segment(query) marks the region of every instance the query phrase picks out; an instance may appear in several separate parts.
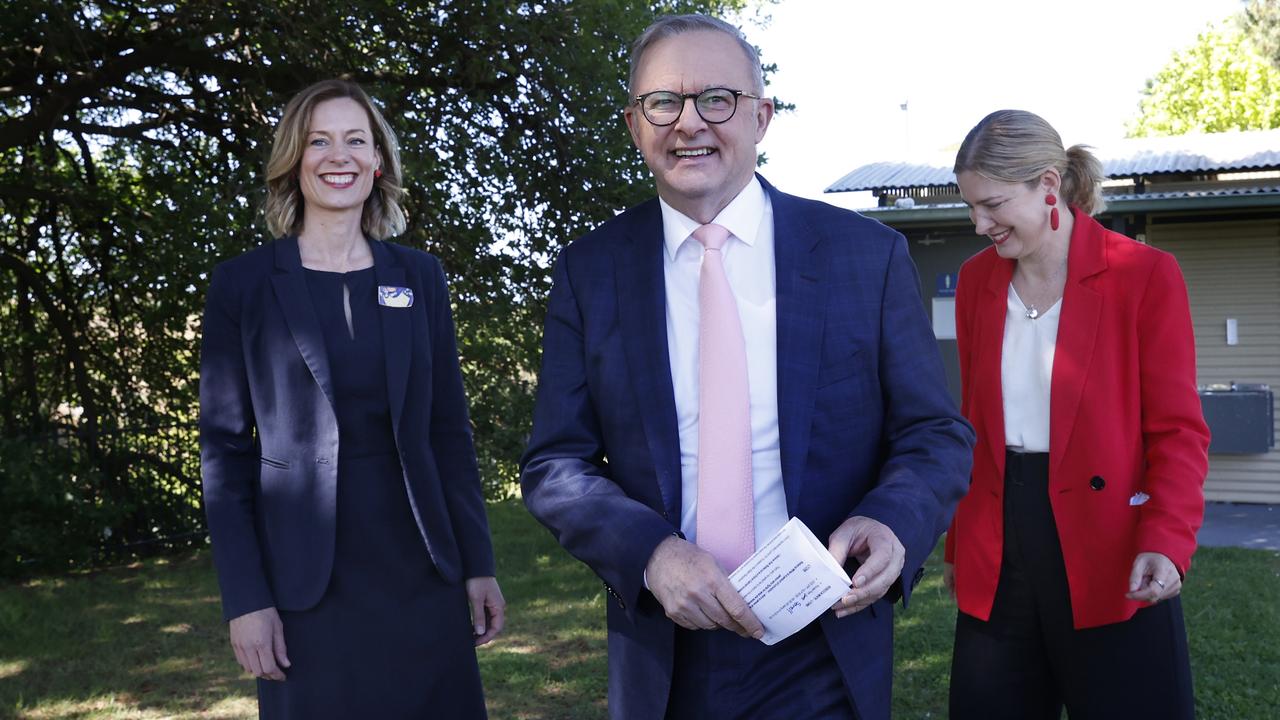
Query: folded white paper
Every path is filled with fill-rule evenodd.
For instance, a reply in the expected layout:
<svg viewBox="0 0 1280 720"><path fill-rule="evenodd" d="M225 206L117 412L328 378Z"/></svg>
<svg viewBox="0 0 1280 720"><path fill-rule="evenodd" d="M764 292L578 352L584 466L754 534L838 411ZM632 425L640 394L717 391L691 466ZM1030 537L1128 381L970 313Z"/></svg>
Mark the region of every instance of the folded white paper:
<svg viewBox="0 0 1280 720"><path fill-rule="evenodd" d="M842 567L802 521L793 517L735 570L729 576L730 582L746 601L766 630L761 642L772 645L800 630L833 606L851 586L851 580Z"/></svg>

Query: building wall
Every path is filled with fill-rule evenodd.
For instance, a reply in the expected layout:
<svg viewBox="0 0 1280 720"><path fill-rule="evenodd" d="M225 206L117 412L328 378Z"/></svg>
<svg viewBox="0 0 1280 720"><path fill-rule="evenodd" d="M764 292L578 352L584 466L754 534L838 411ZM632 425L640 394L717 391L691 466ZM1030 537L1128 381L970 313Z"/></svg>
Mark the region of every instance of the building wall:
<svg viewBox="0 0 1280 720"><path fill-rule="evenodd" d="M991 244L986 238L974 235L971 225L964 227L957 226L924 230L907 229L904 233L907 237L909 250L920 277L921 294L926 310L933 322L934 298L947 298L947 294L939 291L939 274L957 274L963 262ZM938 339L949 391L958 407L960 401L960 381L957 345L955 339Z"/></svg>
<svg viewBox="0 0 1280 720"><path fill-rule="evenodd" d="M1171 215L1150 217L1146 229L1146 240L1154 246L1170 252L1177 258L1187 282L1196 334L1198 381L1201 385L1217 383L1264 383L1280 394L1280 219L1273 214L1237 220L1230 217L1200 218ZM1205 489L1207 499L1217 501L1280 503L1280 453L1275 449L1263 455L1212 454ZM1226 345L1226 318L1238 319L1239 345ZM1272 409L1276 425L1280 427L1280 402Z"/></svg>
<svg viewBox="0 0 1280 720"><path fill-rule="evenodd" d="M1264 383L1273 389L1273 433L1280 439L1280 214L1236 212L1213 215L1174 213L1149 216L1144 224L1116 228L1131 235L1140 231L1149 243L1174 254L1187 280L1197 341L1197 382L1202 386L1220 383ZM1212 453L1205 491L1208 500L1280 504L1280 451L1274 447L1270 453L1252 455ZM937 226L928 228L902 227L920 274L922 297L929 312L939 273L956 272L964 259L987 246L986 239L973 236L971 227ZM939 340L949 387L957 401L959 396L958 364L954 340ZM1225 325L1228 316L1238 320L1239 345L1227 346Z"/></svg>

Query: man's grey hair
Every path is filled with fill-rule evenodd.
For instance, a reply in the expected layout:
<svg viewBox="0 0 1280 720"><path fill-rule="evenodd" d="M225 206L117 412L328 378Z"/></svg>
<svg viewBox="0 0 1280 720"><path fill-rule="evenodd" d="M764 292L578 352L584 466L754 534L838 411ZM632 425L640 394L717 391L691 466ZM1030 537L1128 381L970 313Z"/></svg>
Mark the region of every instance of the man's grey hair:
<svg viewBox="0 0 1280 720"><path fill-rule="evenodd" d="M634 98L636 74L644 53L654 44L659 41L689 32L703 31L720 32L733 38L742 50L750 65L754 86L750 90L753 94L763 95L764 90L763 71L757 49L747 40L740 29L722 20L708 15L697 14L666 15L659 18L646 28L631 46L628 91Z"/></svg>

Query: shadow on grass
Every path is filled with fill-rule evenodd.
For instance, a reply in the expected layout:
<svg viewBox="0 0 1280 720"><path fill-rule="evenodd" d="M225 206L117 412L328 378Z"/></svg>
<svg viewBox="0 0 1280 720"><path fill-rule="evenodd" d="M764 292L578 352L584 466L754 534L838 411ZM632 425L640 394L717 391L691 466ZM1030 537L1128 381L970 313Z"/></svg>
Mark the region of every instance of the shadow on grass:
<svg viewBox="0 0 1280 720"><path fill-rule="evenodd" d="M74 719L197 718L217 720L256 717L253 682L240 675L228 645L209 554L199 554L126 567L38 580L0 590L0 717ZM607 671L603 587L591 571L566 554L516 500L489 506L500 579L508 604L507 631L494 643L478 651L490 714L496 720L597 720L607 717ZM1208 720L1280 718L1280 553L1217 548L1198 552L1184 599L1197 695L1197 716ZM945 718L955 610L941 583L941 548L928 559L926 578L914 592L910 609L896 608L894 718Z"/></svg>
<svg viewBox="0 0 1280 720"><path fill-rule="evenodd" d="M479 657L491 717L524 720L583 720L607 717L607 680L604 593L602 584L592 572L564 552L545 529L532 519L517 500L490 506L489 513L498 561L499 579L508 602L507 631L491 646L480 649Z"/></svg>
<svg viewBox="0 0 1280 720"><path fill-rule="evenodd" d="M6 637L0 661L0 716L43 718L147 717L238 718L252 711L253 682L239 677L227 644L209 556L204 553L101 571L37 580L0 590L0 636Z"/></svg>

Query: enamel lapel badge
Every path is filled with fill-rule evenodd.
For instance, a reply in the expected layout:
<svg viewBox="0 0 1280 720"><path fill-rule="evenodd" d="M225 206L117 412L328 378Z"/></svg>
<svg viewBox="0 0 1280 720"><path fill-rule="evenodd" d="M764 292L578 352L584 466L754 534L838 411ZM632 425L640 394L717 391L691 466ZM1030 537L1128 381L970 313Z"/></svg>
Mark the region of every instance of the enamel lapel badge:
<svg viewBox="0 0 1280 720"><path fill-rule="evenodd" d="M379 285L378 288L378 301L379 305L387 307L404 308L412 307L414 298L413 292L410 288L404 287Z"/></svg>

